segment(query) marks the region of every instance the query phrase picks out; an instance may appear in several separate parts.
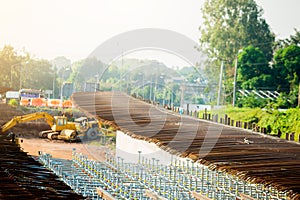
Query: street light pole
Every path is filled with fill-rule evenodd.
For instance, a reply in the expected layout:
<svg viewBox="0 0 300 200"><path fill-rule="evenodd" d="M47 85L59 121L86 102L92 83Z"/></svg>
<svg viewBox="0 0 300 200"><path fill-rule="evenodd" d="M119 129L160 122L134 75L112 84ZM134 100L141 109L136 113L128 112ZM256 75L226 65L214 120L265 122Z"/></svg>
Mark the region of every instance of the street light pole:
<svg viewBox="0 0 300 200"><path fill-rule="evenodd" d="M150 92L149 96L150 102L152 101L152 76L151 74L150 85L149 92L150 90L149 94Z"/></svg>
<svg viewBox="0 0 300 200"><path fill-rule="evenodd" d="M172 88L171 99L171 103L170 103L172 110L174 106L174 86L172 82Z"/></svg>
<svg viewBox="0 0 300 200"><path fill-rule="evenodd" d="M240 51L239 49L236 55L235 63L234 76L234 80L233 95L233 107L235 107L236 95L236 88L237 82L236 78L237 80L237 75L238 61L238 57L239 53L243 51L241 48Z"/></svg>
<svg viewBox="0 0 300 200"><path fill-rule="evenodd" d="M236 93L236 79L237 73L238 59L236 55L235 63L234 76L234 80L233 95L233 107L235 107Z"/></svg>
<svg viewBox="0 0 300 200"><path fill-rule="evenodd" d="M14 66L11 66L10 79L10 86L12 89L12 67Z"/></svg>
<svg viewBox="0 0 300 200"><path fill-rule="evenodd" d="M10 86L12 89L12 70L13 64L11 67L10 80Z"/></svg>
<svg viewBox="0 0 300 200"><path fill-rule="evenodd" d="M142 88L143 96L143 100L145 100L144 87L144 73L142 76Z"/></svg>
<svg viewBox="0 0 300 200"><path fill-rule="evenodd" d="M53 81L53 85L52 88L53 86L52 90L53 94L52 95L53 100L55 97L55 71L54 73L53 76L54 74Z"/></svg>
<svg viewBox="0 0 300 200"><path fill-rule="evenodd" d="M19 71L20 75L19 80L20 84L19 82L20 85L19 88L20 91L22 88L22 67L20 64L20 73Z"/></svg>
<svg viewBox="0 0 300 200"><path fill-rule="evenodd" d="M141 90L142 88L142 93L143 101L145 99L144 90L144 75L141 71L139 74L142 78L142 85Z"/></svg>
<svg viewBox="0 0 300 200"><path fill-rule="evenodd" d="M19 88L21 91L22 87L22 68L23 64L25 68L25 66L29 61L26 61L22 63L19 63L20 68L19 71Z"/></svg>
<svg viewBox="0 0 300 200"><path fill-rule="evenodd" d="M13 79L12 75L13 67L14 67L21 64L22 63L17 63L12 65L11 64L10 70L11 68L10 77L10 87L13 88L13 83L12 85Z"/></svg>
<svg viewBox="0 0 300 200"><path fill-rule="evenodd" d="M222 60L220 71L219 85L218 92L217 106L220 106L221 98L222 84L223 71L224 65L223 61ZM235 89L234 90L235 92Z"/></svg>
<svg viewBox="0 0 300 200"><path fill-rule="evenodd" d="M63 105L64 98L63 94L64 95L63 89L64 91L64 86L66 82L64 82L66 81L62 82L61 86L60 95L61 105Z"/></svg>
<svg viewBox="0 0 300 200"><path fill-rule="evenodd" d="M96 74L95 76L96 80L95 85L95 90L93 91L97 92L98 90L99 74Z"/></svg>

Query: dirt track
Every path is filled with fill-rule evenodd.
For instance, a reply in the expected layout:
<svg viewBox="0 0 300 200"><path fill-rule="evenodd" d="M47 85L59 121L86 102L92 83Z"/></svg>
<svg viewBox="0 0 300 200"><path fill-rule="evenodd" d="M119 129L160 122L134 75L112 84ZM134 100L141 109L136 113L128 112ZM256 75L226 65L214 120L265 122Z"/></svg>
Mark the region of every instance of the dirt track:
<svg viewBox="0 0 300 200"><path fill-rule="evenodd" d="M29 155L38 156L38 152L40 151L45 152L51 154L53 158L71 159L72 157L72 152L75 147L77 153L78 152L79 152L85 155L88 155L88 157L93 159L103 161L105 157L105 151L109 149L103 146L96 146L80 143L69 143L61 141L51 141L47 139L33 138L27 138L21 137L20 140L24 141L20 144L23 149L23 151L28 152Z"/></svg>

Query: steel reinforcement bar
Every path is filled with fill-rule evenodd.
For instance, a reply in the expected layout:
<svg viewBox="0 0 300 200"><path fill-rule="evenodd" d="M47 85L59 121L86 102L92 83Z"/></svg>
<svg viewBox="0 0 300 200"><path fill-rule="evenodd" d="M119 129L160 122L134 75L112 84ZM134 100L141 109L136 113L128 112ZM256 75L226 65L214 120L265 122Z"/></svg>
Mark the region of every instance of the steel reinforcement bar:
<svg viewBox="0 0 300 200"><path fill-rule="evenodd" d="M242 196L248 196L255 199L266 200L270 199L277 200L281 200L288 199L286 192L279 191L272 187L266 187L262 184L254 184L239 179L227 173L209 169L208 167L192 161L188 159L184 160L175 160L169 165L161 165L157 159L147 159L142 156L138 163L125 163L123 158L113 156L107 153L105 162L98 162L89 159L84 155L74 152L71 160L53 159L50 154L41 153L39 157L40 162L53 171L57 175L76 192L89 199L151 199L153 195L158 199L169 199L178 200L183 199L192 200L196 199L195 194L199 194L204 196L209 199L224 199L231 200L242 199Z"/></svg>
<svg viewBox="0 0 300 200"><path fill-rule="evenodd" d="M273 187L280 191L288 193L289 198L294 199L300 198L300 145L283 140L268 137L265 135L237 128L231 127L177 114L139 100L119 92L98 92L96 93L76 93L72 96L75 105L81 109L93 115L104 122L114 126L134 138L148 141L156 144L163 149L172 153L189 158L213 169L230 174L242 180L255 184L262 184L266 187ZM213 147L205 156L200 153L202 145L207 145Z"/></svg>

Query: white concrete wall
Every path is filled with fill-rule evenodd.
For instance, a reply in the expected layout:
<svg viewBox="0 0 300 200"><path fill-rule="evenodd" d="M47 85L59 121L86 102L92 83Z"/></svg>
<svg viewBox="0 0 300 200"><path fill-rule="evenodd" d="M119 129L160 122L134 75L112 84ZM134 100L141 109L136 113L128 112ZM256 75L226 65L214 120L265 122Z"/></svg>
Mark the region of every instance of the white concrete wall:
<svg viewBox="0 0 300 200"><path fill-rule="evenodd" d="M116 140L116 157L120 156L118 157L124 158L124 162L138 163L139 155L138 151L141 151L141 158L142 156L145 162L146 158L148 161L148 163L150 159L152 164L152 158L158 159L159 160L159 164L167 165L176 160L182 160L180 161L187 160L171 154L159 148L156 144L147 142L147 141L135 139L127 135L120 131L117 131Z"/></svg>
<svg viewBox="0 0 300 200"><path fill-rule="evenodd" d="M189 111L196 111L194 110L201 111L207 109L209 112L212 108L211 109L211 105L194 104L193 104L189 104ZM187 110L187 104L183 104L183 109L186 110Z"/></svg>

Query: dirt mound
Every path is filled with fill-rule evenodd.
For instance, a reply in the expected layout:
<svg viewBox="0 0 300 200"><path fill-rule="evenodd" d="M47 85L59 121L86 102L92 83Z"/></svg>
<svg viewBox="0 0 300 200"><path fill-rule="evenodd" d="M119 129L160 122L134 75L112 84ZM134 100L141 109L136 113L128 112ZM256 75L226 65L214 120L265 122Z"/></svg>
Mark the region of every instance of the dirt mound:
<svg viewBox="0 0 300 200"><path fill-rule="evenodd" d="M12 90L12 88L8 87L0 86L0 94L4 94L6 92L10 90Z"/></svg>
<svg viewBox="0 0 300 200"><path fill-rule="evenodd" d="M28 137L38 137L38 133L41 131L50 129L49 125L42 119L38 119L40 120L37 120L20 124L18 124L9 130L13 132L19 136ZM0 124L1 126L16 116L20 116L26 114L15 107L10 106L10 105L0 103Z"/></svg>
<svg viewBox="0 0 300 200"><path fill-rule="evenodd" d="M12 117L20 115L21 115L25 114L23 113L20 111L19 111L15 108L11 106L6 104L0 103L0 122L2 123L1 125L6 122L10 120Z"/></svg>

